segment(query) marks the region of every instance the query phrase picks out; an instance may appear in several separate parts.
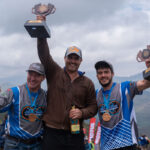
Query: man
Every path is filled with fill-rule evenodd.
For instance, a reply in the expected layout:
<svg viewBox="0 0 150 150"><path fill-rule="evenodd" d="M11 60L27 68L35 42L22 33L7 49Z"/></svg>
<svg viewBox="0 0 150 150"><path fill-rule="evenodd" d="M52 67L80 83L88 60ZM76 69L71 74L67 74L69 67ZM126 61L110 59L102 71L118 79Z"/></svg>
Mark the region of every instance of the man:
<svg viewBox="0 0 150 150"><path fill-rule="evenodd" d="M44 66L46 75L48 89L47 96L47 100L48 104L46 113L45 113L43 118L46 126L43 141L43 150L84 150L84 135L82 129L83 128L82 124L83 120L92 117L97 113L96 96L94 86L91 80L84 76L83 72L77 71L82 61L82 55L81 50L75 46L67 48L64 59L65 63L65 68L61 68L53 59L51 55L49 54L49 50L48 45L46 39L38 39L38 53L41 61ZM70 131L70 119L79 119L80 123L80 134L72 134ZM76 109L71 109L73 105Z"/></svg>
<svg viewBox="0 0 150 150"><path fill-rule="evenodd" d="M27 150L41 150L41 136L43 131L42 126L42 122L41 118L45 109L46 105L46 99L45 92L41 87L41 83L45 78L45 74L43 65L39 63L32 63L27 71L28 72L27 77L27 83L23 84L23 85L11 88L4 92L5 93L0 94L0 112L8 111L8 115L6 123L7 132L6 133L5 141L4 150L22 150L20 149Z"/></svg>
<svg viewBox="0 0 150 150"><path fill-rule="evenodd" d="M150 66L150 59L146 59L145 62L146 67L149 68Z"/></svg>
<svg viewBox="0 0 150 150"><path fill-rule="evenodd" d="M141 93L141 91L149 87L150 87L150 81L145 80L141 80L136 82L129 82L127 81L120 84L116 83L113 82L114 71L112 66L109 62L105 61L100 61L95 64L95 68L97 73L97 77L102 87L97 96L98 110L98 112L101 124L101 150L110 150L114 149L125 150L135 150L138 138L137 131L137 127L134 109L133 108L133 100L134 96Z"/></svg>

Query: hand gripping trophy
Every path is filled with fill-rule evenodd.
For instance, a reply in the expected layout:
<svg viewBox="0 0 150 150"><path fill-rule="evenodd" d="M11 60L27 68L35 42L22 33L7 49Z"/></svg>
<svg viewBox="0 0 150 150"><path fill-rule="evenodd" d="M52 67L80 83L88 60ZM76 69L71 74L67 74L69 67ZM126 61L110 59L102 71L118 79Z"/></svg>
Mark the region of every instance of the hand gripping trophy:
<svg viewBox="0 0 150 150"><path fill-rule="evenodd" d="M24 26L30 35L31 37L38 38L36 37L41 38L46 38L50 37L50 31L46 23L46 16L50 14L53 14L54 13L56 9L55 6L49 3L48 5L39 4L35 5L32 9L32 13L36 15L36 20L30 20L26 21L26 24L25 22Z"/></svg>
<svg viewBox="0 0 150 150"><path fill-rule="evenodd" d="M150 45L147 45L147 49L143 49L141 52L141 49L138 53L136 58L138 62L143 62L149 60L150 60ZM147 69L143 71L143 78L150 81L150 67L148 68Z"/></svg>

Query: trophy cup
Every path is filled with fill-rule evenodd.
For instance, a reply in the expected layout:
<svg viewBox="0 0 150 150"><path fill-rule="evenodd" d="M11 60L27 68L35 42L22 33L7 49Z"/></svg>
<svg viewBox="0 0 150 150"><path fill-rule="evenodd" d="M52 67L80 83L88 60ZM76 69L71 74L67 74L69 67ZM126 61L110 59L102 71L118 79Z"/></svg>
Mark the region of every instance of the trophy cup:
<svg viewBox="0 0 150 150"><path fill-rule="evenodd" d="M141 52L141 49L138 53L136 58L138 62L143 62L149 59L150 61L150 45L147 45L147 49L143 49ZM143 71L143 78L150 81L150 67L148 68L147 69Z"/></svg>
<svg viewBox="0 0 150 150"><path fill-rule="evenodd" d="M53 14L54 13L56 9L55 6L49 3L48 5L44 5L40 4L35 5L32 9L32 13L36 15L36 20L29 20L25 22L24 26L30 35L31 37L36 38L50 38L50 31L46 23L46 16L50 14Z"/></svg>

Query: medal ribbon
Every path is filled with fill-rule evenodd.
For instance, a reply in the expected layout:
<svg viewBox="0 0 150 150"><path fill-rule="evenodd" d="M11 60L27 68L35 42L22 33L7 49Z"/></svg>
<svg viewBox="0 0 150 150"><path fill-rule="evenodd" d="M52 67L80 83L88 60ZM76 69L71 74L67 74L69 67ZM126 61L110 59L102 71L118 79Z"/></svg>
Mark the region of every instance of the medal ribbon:
<svg viewBox="0 0 150 150"><path fill-rule="evenodd" d="M31 107L34 107L35 106L38 95L38 92L36 95L33 101L32 100L31 94L27 84L26 85L27 90L29 97L29 98L31 102ZM33 110L32 108L32 112L33 114Z"/></svg>
<svg viewBox="0 0 150 150"><path fill-rule="evenodd" d="M117 83L113 83L112 87L111 88L108 93L108 98L106 98L106 96L104 94L104 89L102 89L102 92L104 101L104 105L105 105L107 110L109 110L109 104L111 93L113 89L116 84Z"/></svg>

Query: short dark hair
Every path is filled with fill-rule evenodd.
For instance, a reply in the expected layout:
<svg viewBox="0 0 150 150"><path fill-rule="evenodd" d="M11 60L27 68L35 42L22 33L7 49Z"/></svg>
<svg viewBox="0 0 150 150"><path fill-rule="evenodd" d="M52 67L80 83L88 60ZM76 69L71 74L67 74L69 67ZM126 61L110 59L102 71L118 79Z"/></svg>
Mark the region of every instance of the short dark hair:
<svg viewBox="0 0 150 150"><path fill-rule="evenodd" d="M108 62L104 60L100 61L98 61L95 65L96 72L99 68L100 69L109 68L113 74L114 72L113 68L112 64L111 64Z"/></svg>

